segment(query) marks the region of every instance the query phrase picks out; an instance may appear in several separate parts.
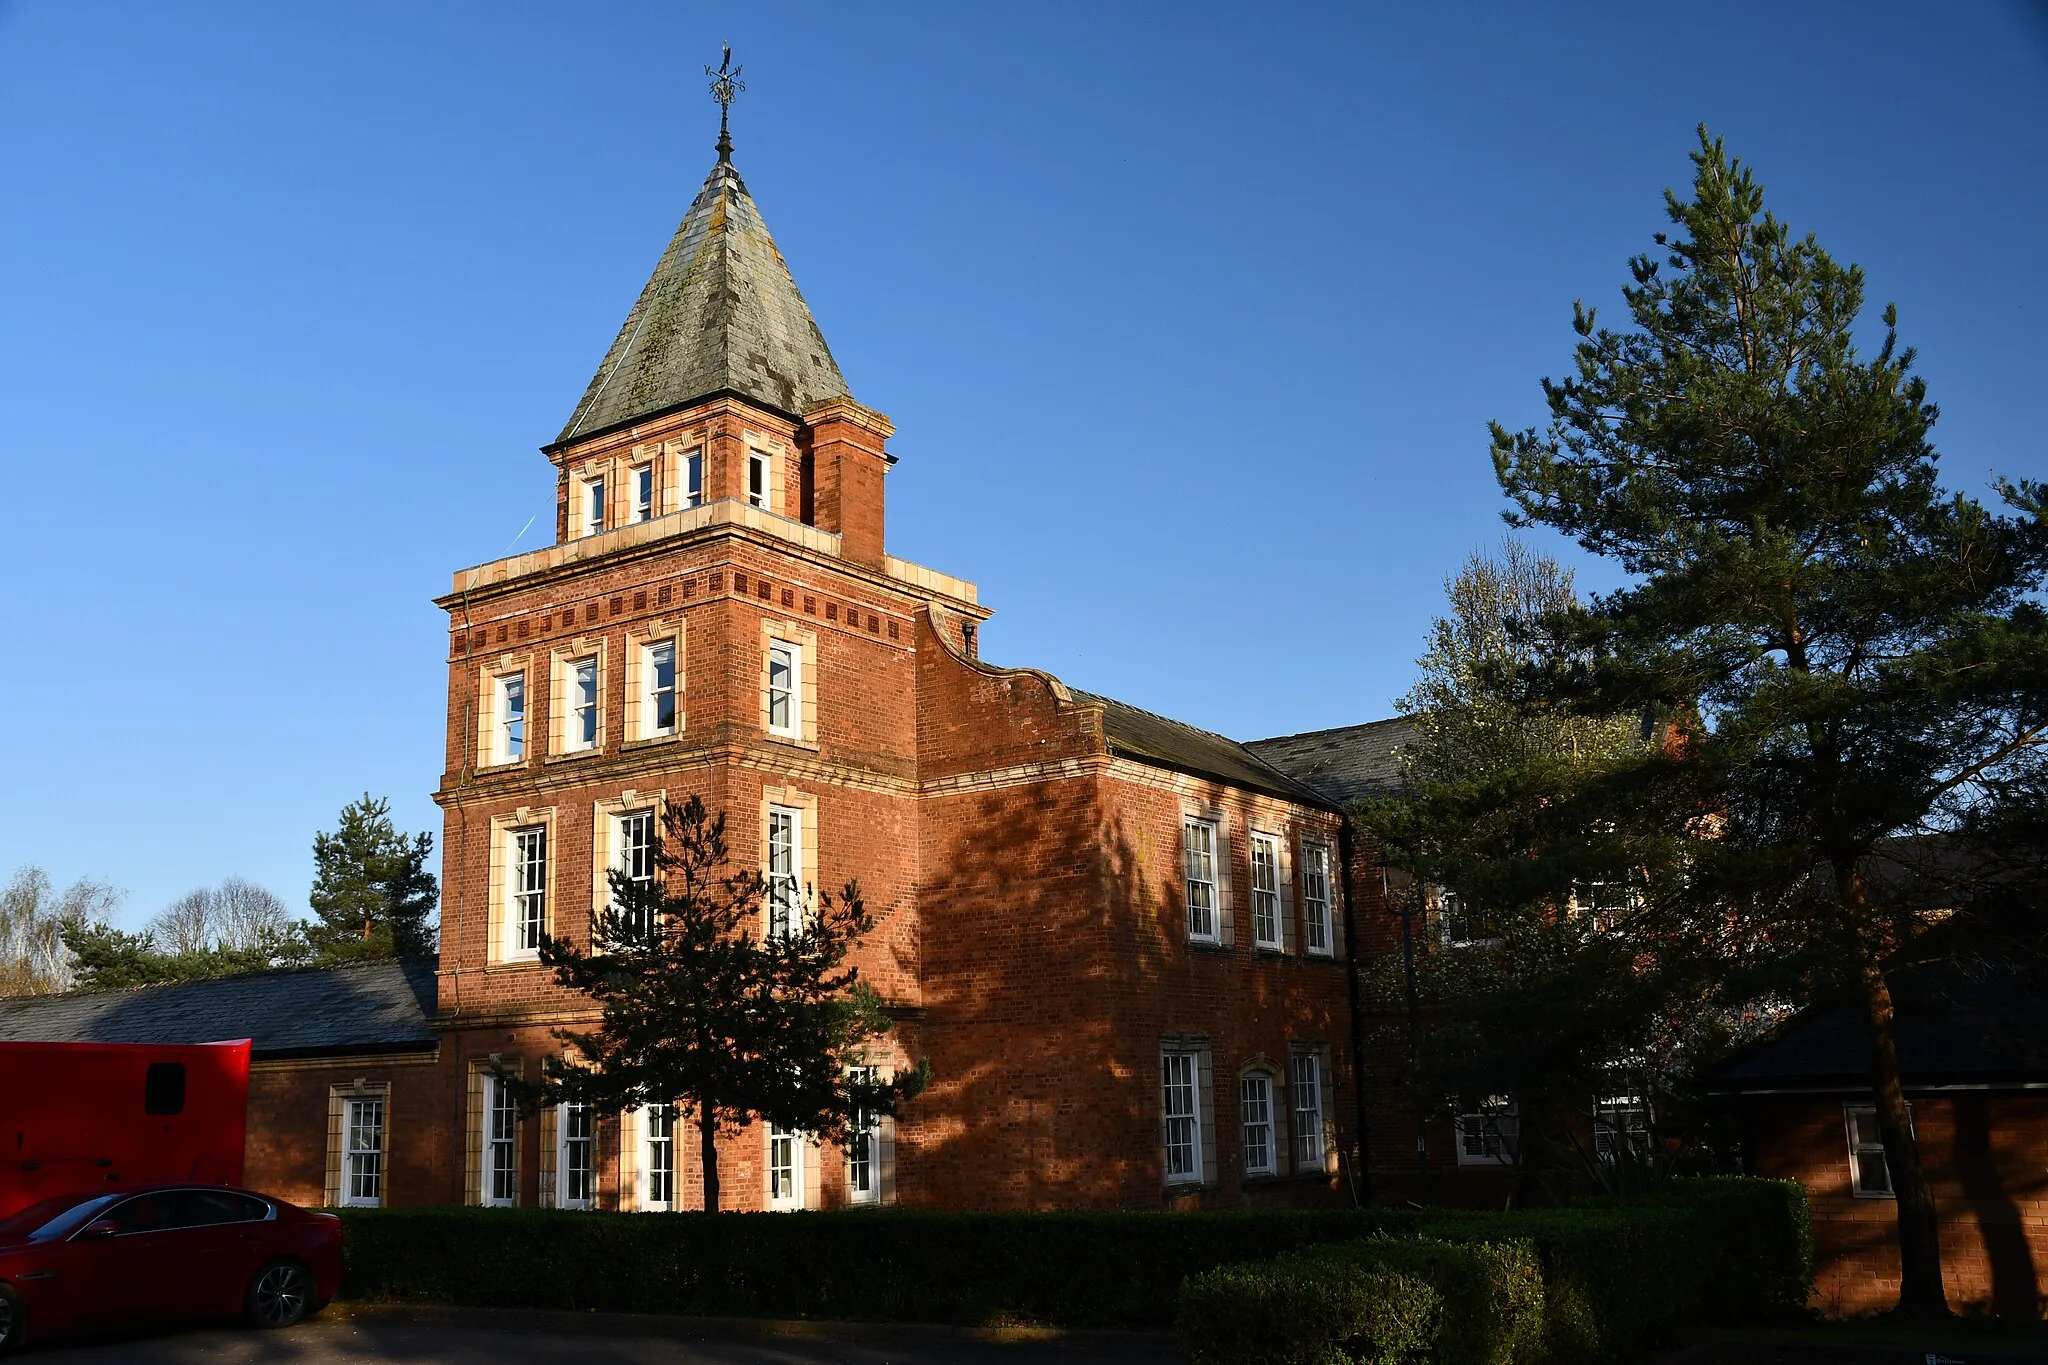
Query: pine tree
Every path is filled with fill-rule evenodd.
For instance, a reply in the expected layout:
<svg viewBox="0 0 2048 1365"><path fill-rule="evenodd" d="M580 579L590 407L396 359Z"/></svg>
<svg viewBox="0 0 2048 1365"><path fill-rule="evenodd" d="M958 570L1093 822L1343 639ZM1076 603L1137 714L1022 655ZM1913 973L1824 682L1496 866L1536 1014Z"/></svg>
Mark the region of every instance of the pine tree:
<svg viewBox="0 0 2048 1365"><path fill-rule="evenodd" d="M307 935L322 963L397 956L407 958L432 956L437 934L430 920L438 900L438 882L425 867L434 847L431 834L401 835L389 817L387 800L366 794L342 809L335 832L318 831L314 841L315 881L309 899L318 921L308 926Z"/></svg>
<svg viewBox="0 0 2048 1365"><path fill-rule="evenodd" d="M538 1082L506 1077L530 1109L562 1102L584 1103L605 1114L680 1101L696 1112L707 1211L719 1209L716 1137L754 1119L828 1138L843 1138L858 1115L889 1115L927 1083L926 1067L884 1080L864 1064L869 1048L892 1026L876 995L844 960L873 922L852 883L838 897L770 886L759 873L730 864L722 814L714 818L694 796L666 813L654 853L655 876L641 883L613 870L608 904L594 915L589 949L544 935L539 954L563 986L592 996L603 1012L600 1029L555 1031L576 1055L573 1063L549 1056ZM788 911L786 933L769 927L770 898Z"/></svg>
<svg viewBox="0 0 2048 1365"><path fill-rule="evenodd" d="M1641 764L1666 793L1663 832L1682 843L1692 935L1739 934L1742 945L1800 965L1811 995L1853 999L1866 1023L1877 1115L1895 1190L1905 1312L1945 1314L1936 1217L1903 1093L1887 967L1922 926L1872 869L1875 857L1904 838L1963 835L2004 792L2038 790L2048 713L2048 626L2037 603L2048 561L2042 485L2000 482L2005 514L1940 488L1930 433L1938 415L1886 308L1881 346L1866 357L1853 337L1865 294L1861 270L1836 264L1811 236L1798 240L1768 211L1752 174L1701 129L1691 199L1665 195L1674 230L1631 264L1630 329L1608 330L1579 305L1575 373L1543 385L1552 419L1546 432L1493 429L1493 460L1520 523L1555 527L1633 577L1556 631L1556 656L1582 661L1534 689L1537 696L1596 715L1633 715L1646 705L1698 718L1681 749Z"/></svg>
<svg viewBox="0 0 2048 1365"><path fill-rule="evenodd" d="M1636 715L1595 716L1532 703L1529 677L1545 668L1543 622L1580 605L1569 570L1511 536L1495 554L1474 554L1445 585L1448 612L1433 624L1413 688L1397 704L1414 721L1415 737L1403 748L1400 790L1357 805L1351 813L1384 850L1393 901L1411 913L1400 972L1376 972L1364 985L1383 1001L1407 1005L1412 1094L1418 1121L1439 1110L1442 1096L1514 1096L1520 1109L1516 1164L1540 1167L1575 1153L1576 1119L1600 1095L1647 1093L1708 1041L1697 1036L1700 963L1666 953L1647 959L1620 929L1668 874L1668 851L1639 837L1640 822L1610 804L1640 799L1610 787L1609 771L1655 746Z"/></svg>

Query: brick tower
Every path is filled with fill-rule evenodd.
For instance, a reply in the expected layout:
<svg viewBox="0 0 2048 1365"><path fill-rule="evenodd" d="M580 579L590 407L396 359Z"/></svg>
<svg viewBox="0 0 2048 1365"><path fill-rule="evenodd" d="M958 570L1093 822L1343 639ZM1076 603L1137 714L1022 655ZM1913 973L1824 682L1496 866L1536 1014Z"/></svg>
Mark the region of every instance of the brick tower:
<svg viewBox="0 0 2048 1365"><path fill-rule="evenodd" d="M891 1001L915 1011L916 722L913 642L922 617L955 634L985 618L970 585L887 557L883 539L889 419L855 401L721 139L719 157L558 439L546 448L558 489L555 545L459 573L449 595L450 669L446 770L441 783L447 884L439 997L445 1049L467 1096L461 1196L466 1201L696 1206L698 1178L687 1141L663 1147L665 1116L632 1115L618 1125L558 1113L517 1125L486 1071L494 1053L533 1069L555 1026L593 1017L587 1001L561 992L536 957L538 932L582 939L611 867L645 872L647 841L664 808L694 794L726 816L736 858L757 860L782 885L837 887L856 875L879 924L859 955L863 974ZM737 1207L774 1185L773 1201L832 1202L813 1147L807 1169L764 1171L767 1159L791 1160L791 1145L733 1141L722 1175Z"/></svg>
<svg viewBox="0 0 2048 1365"><path fill-rule="evenodd" d="M559 990L536 958L539 934L583 941L612 871L649 876L648 843L664 809L694 795L727 816L731 853L792 893L857 880L878 924L854 959L899 1022L874 1067L931 1059L937 1080L926 1096L842 1149L758 1127L721 1142L722 1203L735 1208L815 1208L892 1202L929 1207L1194 1207L1326 1202L1343 1197L1338 1158L1348 1033L1336 807L1231 740L1072 689L1039 670L993 668L979 659L974 585L889 556L884 541L889 419L855 401L720 137L718 159L548 456L558 489L555 545L459 572L442 605L450 620L441 963L435 991L437 1117L404 1122L411 1092L394 1078L390 1132L417 1134L419 1162L394 1161L394 1199L652 1210L702 1207L687 1115L660 1108L611 1117L558 1108L522 1122L494 1067L534 1073L560 1026L594 1020L591 1001Z"/></svg>

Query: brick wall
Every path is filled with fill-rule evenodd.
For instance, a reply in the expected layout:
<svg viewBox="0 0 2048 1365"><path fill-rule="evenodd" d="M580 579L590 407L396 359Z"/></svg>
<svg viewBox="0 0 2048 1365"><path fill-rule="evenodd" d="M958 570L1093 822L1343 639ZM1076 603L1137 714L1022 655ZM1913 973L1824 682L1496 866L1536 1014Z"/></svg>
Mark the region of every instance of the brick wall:
<svg viewBox="0 0 2048 1365"><path fill-rule="evenodd" d="M1940 1218L1945 1284L1952 1308L2026 1319L2039 1318L2048 1281L2048 1095L1974 1091L1911 1096L1915 1131ZM1897 1302L1899 1270L1894 1201L1853 1196L1843 1109L1846 1096L1747 1096L1743 1102L1745 1133L1757 1175L1802 1180L1814 1205L1817 1270L1816 1305L1832 1314L1886 1311Z"/></svg>

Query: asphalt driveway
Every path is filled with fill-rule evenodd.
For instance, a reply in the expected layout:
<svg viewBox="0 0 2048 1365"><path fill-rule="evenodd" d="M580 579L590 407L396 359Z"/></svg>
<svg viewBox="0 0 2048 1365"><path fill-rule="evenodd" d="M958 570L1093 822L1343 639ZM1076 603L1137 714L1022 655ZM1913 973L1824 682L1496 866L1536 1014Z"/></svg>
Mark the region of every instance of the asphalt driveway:
<svg viewBox="0 0 2048 1365"><path fill-rule="evenodd" d="M1053 1338L1021 1339L938 1328L860 1324L765 1323L629 1315L404 1308L355 1308L337 1304L324 1315L286 1332L261 1332L223 1325L139 1335L49 1343L23 1357L24 1365L350 1365L396 1362L406 1365L765 1365L952 1365L1109 1365L1113 1362L1166 1363L1183 1359L1170 1336L1163 1334L1083 1333Z"/></svg>

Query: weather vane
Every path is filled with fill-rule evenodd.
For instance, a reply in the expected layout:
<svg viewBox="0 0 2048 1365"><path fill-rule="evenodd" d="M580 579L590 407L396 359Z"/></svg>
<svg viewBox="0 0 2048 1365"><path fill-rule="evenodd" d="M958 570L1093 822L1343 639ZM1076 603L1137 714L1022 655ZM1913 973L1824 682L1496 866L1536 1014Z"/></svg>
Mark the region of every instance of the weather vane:
<svg viewBox="0 0 2048 1365"><path fill-rule="evenodd" d="M745 83L739 79L742 68L731 63L730 43L723 45L722 61L716 69L707 65L704 69L706 75L711 77L710 93L721 109L721 127L717 150L722 161L728 160L731 149L728 128L729 109L738 94L745 90Z"/></svg>

